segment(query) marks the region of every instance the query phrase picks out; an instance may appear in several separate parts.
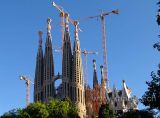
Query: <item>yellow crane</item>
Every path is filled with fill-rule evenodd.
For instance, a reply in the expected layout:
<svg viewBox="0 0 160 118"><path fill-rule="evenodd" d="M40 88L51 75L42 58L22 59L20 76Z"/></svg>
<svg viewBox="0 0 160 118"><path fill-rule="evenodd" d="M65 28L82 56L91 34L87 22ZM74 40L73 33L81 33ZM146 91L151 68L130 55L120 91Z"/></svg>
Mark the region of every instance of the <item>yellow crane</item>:
<svg viewBox="0 0 160 118"><path fill-rule="evenodd" d="M62 39L62 51L63 49L63 43L64 37L65 23L65 17L66 19L67 26L69 22L73 25L74 25L74 21L70 18L69 19L69 14L65 11L61 8L63 7L61 7L54 2L52 2L52 6L53 6L60 12L61 22L61 29L62 37L61 35ZM80 28L77 30L82 31Z"/></svg>
<svg viewBox="0 0 160 118"><path fill-rule="evenodd" d="M63 45L64 34L65 26L64 20L65 16L65 13L63 9L54 2L52 2L52 4L59 12L60 10L61 23L61 29L62 37L61 35L62 39L62 47Z"/></svg>
<svg viewBox="0 0 160 118"><path fill-rule="evenodd" d="M21 79L19 80L24 80L26 85L26 106L28 106L30 102L30 84L34 84L27 76L23 76L23 75L19 77Z"/></svg>

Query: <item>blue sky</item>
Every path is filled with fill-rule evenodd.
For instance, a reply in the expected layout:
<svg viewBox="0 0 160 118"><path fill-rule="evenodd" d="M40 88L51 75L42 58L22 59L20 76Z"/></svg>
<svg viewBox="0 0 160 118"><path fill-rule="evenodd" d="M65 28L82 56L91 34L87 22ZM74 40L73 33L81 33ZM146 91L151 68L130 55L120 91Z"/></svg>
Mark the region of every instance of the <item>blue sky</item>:
<svg viewBox="0 0 160 118"><path fill-rule="evenodd" d="M120 9L120 15L111 15L106 17L106 27L108 59L108 70L111 89L114 83L119 90L122 86L122 80L125 79L128 87L132 89L132 94L141 97L144 93L147 87L144 81L151 80L150 75L151 71L155 71L159 62L158 52L153 49L152 46L158 39L157 37L158 33L158 27L156 23L156 12L157 10L156 1L150 0L84 0L55 0L55 2L63 7L70 15L72 19L82 18L99 14L101 10L108 11L115 9ZM34 81L35 62L38 45L38 36L37 31L42 30L43 32L43 45L46 37L46 20L49 16L52 20L52 27L53 47L61 47L61 33L59 12L50 4L50 0L17 0L11 1L1 0L0 5L0 77L0 115L9 110L14 108L25 107L25 82L19 80L18 76L22 74L29 76ZM88 68L90 85L92 85L92 76L93 72L92 59L97 59L97 66L98 76L100 80L100 71L99 67L102 63L102 42L101 25L99 19L91 19L89 20L80 22L79 27L84 31L79 33L82 51L85 47L89 51L98 51L98 55L88 55ZM55 73L60 72L61 74L61 54L57 53L54 53ZM70 25L71 40L74 41L73 26ZM33 101L33 85L31 88L31 101ZM139 108L144 108L140 103Z"/></svg>

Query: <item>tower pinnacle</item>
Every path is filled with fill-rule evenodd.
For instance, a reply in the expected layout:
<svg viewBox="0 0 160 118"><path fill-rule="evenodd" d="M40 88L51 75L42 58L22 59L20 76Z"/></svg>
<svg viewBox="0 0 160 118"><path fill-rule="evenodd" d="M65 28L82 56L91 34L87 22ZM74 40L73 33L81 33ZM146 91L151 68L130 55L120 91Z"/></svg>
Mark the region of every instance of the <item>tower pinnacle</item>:
<svg viewBox="0 0 160 118"><path fill-rule="evenodd" d="M63 42L62 49L62 54L63 52L62 59L62 84L63 88L62 89L63 97L70 97L72 101L73 100L73 96L72 98L73 95L72 92L69 92L73 89L71 89L71 85L69 84L71 84L72 76L72 51L70 38L69 27L69 18L68 20L69 14L66 13L65 16L65 29Z"/></svg>
<svg viewBox="0 0 160 118"><path fill-rule="evenodd" d="M73 50L79 53L81 53L80 44L78 34L78 23L79 25L78 21L74 21L75 31L74 30L75 35L74 46Z"/></svg>
<svg viewBox="0 0 160 118"><path fill-rule="evenodd" d="M44 96L43 100L44 102L48 102L50 97L53 97L54 95L54 83L53 85L54 77L54 62L53 58L52 45L51 27L51 19L49 18L47 18L47 34L45 46L44 61L44 75L43 73L44 78L43 89L43 96Z"/></svg>
<svg viewBox="0 0 160 118"><path fill-rule="evenodd" d="M93 67L95 71L96 69L96 61L97 60L93 59Z"/></svg>
<svg viewBox="0 0 160 118"><path fill-rule="evenodd" d="M73 95L74 102L76 106L80 112L79 111L79 115L81 118L85 118L86 117L86 113L85 98L84 81L83 75L82 64L81 53L80 44L78 36L78 21L74 21L75 29L75 38L74 42L73 57L73 68L72 70L73 74L72 72L73 82L72 86L74 89L73 88L74 92L73 93L74 97Z"/></svg>
<svg viewBox="0 0 160 118"><path fill-rule="evenodd" d="M50 34L51 28L51 21L53 21L49 18L47 18L47 32L49 32Z"/></svg>
<svg viewBox="0 0 160 118"><path fill-rule="evenodd" d="M39 38L39 46L43 47L42 46L42 36L43 32L41 31L38 32Z"/></svg>
<svg viewBox="0 0 160 118"><path fill-rule="evenodd" d="M40 31L38 32L39 38L39 43L37 55L36 60L35 76L34 85L35 83L34 90L34 100L35 102L39 101L43 101L42 91L43 81L43 60L44 62L43 57L42 42L42 31Z"/></svg>
<svg viewBox="0 0 160 118"><path fill-rule="evenodd" d="M69 31L69 14L67 13L65 13L65 18L66 20L65 25L65 29L68 33Z"/></svg>
<svg viewBox="0 0 160 118"><path fill-rule="evenodd" d="M103 85L105 82L104 77L103 66L102 65L100 66L101 72L101 84Z"/></svg>
<svg viewBox="0 0 160 118"><path fill-rule="evenodd" d="M103 66L102 65L100 66L101 70L101 88L102 100L102 104L105 104L106 102L106 83L104 79L104 75Z"/></svg>
<svg viewBox="0 0 160 118"><path fill-rule="evenodd" d="M79 22L76 20L75 22L74 20L75 30L75 40L78 40L78 26Z"/></svg>
<svg viewBox="0 0 160 118"><path fill-rule="evenodd" d="M94 87L98 86L97 71L96 70L96 61L97 60L93 59L93 66L94 70L93 75L93 88L96 88Z"/></svg>

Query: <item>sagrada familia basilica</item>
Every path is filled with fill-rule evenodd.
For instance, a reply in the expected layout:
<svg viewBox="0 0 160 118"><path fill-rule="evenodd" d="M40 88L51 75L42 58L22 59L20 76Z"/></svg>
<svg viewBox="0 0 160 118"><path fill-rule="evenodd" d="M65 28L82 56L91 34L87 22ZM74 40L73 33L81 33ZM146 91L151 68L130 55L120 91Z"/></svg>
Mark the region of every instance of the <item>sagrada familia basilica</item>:
<svg viewBox="0 0 160 118"><path fill-rule="evenodd" d="M34 86L34 102L40 101L46 103L52 98L62 99L66 97L70 98L70 99L75 105L79 111L79 116L82 118L91 118L93 114L97 117L101 104L109 104L110 108L116 113L122 113L127 111L131 109L137 109L137 100L135 96L131 97L131 89L128 88L124 80L123 79L122 85L122 89L117 91L116 87L113 87L113 90L108 91L106 88L106 83L103 76L103 66L101 66L101 84L98 83L98 80L96 68L96 60L93 60L93 87L85 86L84 81L82 65L81 50L80 43L78 35L78 21L74 21L75 30L74 33L74 43L72 48L70 36L69 25L68 14L65 14L65 27L63 43L62 48L62 62L62 74L55 75L54 68L54 58L52 45L51 24L51 20L49 17L47 20L47 31L45 45L45 50L43 54L42 39L42 32L39 32L39 43L37 55L36 60L36 64ZM55 85L55 81L61 78L62 82L56 89Z"/></svg>

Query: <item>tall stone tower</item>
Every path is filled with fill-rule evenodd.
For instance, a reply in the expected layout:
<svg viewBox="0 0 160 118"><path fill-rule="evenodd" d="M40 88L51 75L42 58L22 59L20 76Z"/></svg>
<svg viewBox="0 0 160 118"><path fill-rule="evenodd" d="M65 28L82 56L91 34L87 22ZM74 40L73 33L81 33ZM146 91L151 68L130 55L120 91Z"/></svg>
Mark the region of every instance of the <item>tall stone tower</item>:
<svg viewBox="0 0 160 118"><path fill-rule="evenodd" d="M42 32L40 31L38 32L39 36L39 43L37 55L36 60L36 67L35 72L34 87L34 99L35 103L37 101L42 101L43 99L43 94L42 90L43 82L43 57L42 42Z"/></svg>
<svg viewBox="0 0 160 118"><path fill-rule="evenodd" d="M100 66L101 72L101 95L102 99L101 97L102 101L102 104L105 104L106 102L106 83L104 78L104 74L103 67L102 65Z"/></svg>
<svg viewBox="0 0 160 118"><path fill-rule="evenodd" d="M93 87L94 89L97 85L98 87L98 81L96 68L96 60L93 60L93 70L94 68L93 75Z"/></svg>
<svg viewBox="0 0 160 118"><path fill-rule="evenodd" d="M72 76L73 78L72 83L72 87L73 101L79 110L79 116L82 118L86 117L86 113L85 100L84 82L83 75L82 64L81 53L80 44L78 36L78 22L76 21L74 21L75 29L75 38L74 42L73 55L73 71Z"/></svg>
<svg viewBox="0 0 160 118"><path fill-rule="evenodd" d="M63 49L62 64L62 84L63 88L62 86L63 96L62 94L63 98L66 97L72 98L72 94L71 93L73 92L70 92L70 84L72 77L72 52L70 39L69 28L69 21L68 19L69 15L67 14L65 14L66 21L65 26L64 38L63 45Z"/></svg>
<svg viewBox="0 0 160 118"><path fill-rule="evenodd" d="M54 86L53 81L54 77L53 79L54 75L54 64L53 60L52 45L51 29L51 20L49 17L47 20L47 34L45 46L44 62L44 73L43 77L44 75L43 88L43 102L48 102L49 98L53 97L54 95Z"/></svg>

